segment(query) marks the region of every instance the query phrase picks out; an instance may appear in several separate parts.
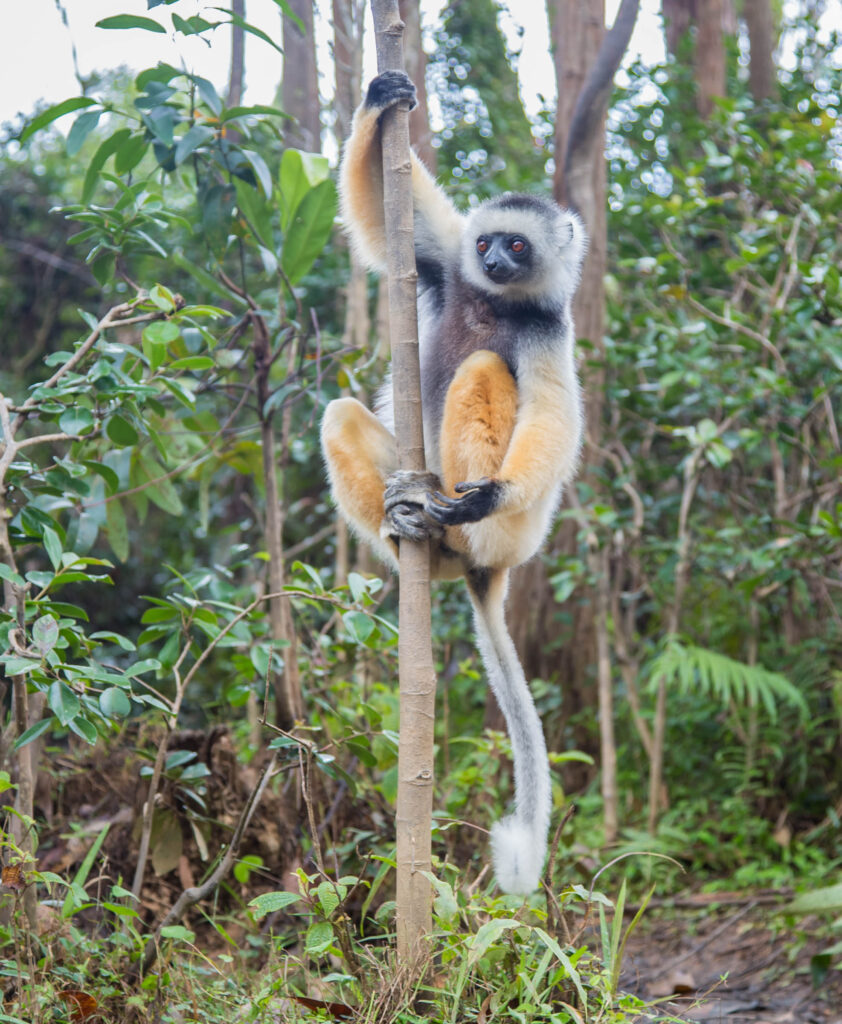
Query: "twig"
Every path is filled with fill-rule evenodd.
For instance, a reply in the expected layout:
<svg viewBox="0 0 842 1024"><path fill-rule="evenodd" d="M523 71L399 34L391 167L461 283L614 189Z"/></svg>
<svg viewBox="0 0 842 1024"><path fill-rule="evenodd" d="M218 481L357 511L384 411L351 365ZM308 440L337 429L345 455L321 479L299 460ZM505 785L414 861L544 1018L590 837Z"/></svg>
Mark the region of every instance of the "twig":
<svg viewBox="0 0 842 1024"><path fill-rule="evenodd" d="M244 834L262 797L276 764L278 754L274 753L264 769L241 814L230 842L221 860L215 869L201 885L185 889L157 927L154 934L145 946L140 974L146 974L157 958L160 939L163 929L178 922L189 908L207 896L212 890L216 888L229 871L238 852Z"/></svg>

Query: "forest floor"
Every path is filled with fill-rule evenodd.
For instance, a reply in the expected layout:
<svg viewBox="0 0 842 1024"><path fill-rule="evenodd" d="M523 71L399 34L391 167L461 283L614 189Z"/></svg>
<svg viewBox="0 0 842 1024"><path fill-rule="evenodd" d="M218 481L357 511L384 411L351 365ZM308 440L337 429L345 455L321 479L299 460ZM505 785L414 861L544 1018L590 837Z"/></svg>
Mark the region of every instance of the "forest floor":
<svg viewBox="0 0 842 1024"><path fill-rule="evenodd" d="M638 930L631 936L624 952L621 987L647 1000L660 1000L665 1015L695 1024L842 1024L842 972L831 969L819 976L814 958L835 941L815 937L816 920L800 919L796 931L773 909L771 894L719 893L678 898L669 910L648 909Z"/></svg>
<svg viewBox="0 0 842 1024"><path fill-rule="evenodd" d="M784 917L780 908L790 894L775 891L686 893L651 901L623 951L620 988L650 1002L657 1000L665 1020L679 1020L701 1024L842 1024L842 971L832 969L841 959L835 954L823 975L816 957L838 940L817 919ZM43 828L40 869L73 873L97 835L109 826L102 848L111 881L133 877L140 812L148 783L139 777L140 759L135 748L123 746L92 756L54 758L48 827ZM150 865L140 902L150 920L162 917L187 885L194 885L206 867L184 813L189 804L178 781L166 781L161 790L161 827L153 830ZM248 900L267 887L267 878L280 881L296 858L295 823L289 820L288 800L283 793L266 795L239 852L259 859L263 869L238 885L230 878L229 892L216 895L216 911L230 914L225 925L230 935L238 936L237 917ZM211 773L203 780L206 812L212 820L233 826L256 779L257 765L244 766L237 758L225 727L206 732L183 732L176 737L179 750L194 750ZM197 916L198 945L219 939ZM596 934L590 948L600 947Z"/></svg>

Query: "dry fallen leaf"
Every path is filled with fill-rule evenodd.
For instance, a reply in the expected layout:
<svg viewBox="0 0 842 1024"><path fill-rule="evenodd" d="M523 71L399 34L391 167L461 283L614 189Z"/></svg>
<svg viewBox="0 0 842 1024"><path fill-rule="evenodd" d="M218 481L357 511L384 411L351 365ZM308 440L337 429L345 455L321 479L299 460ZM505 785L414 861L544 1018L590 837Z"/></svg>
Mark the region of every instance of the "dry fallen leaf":
<svg viewBox="0 0 842 1024"><path fill-rule="evenodd" d="M98 1005L95 999L87 993L76 990L62 990L57 995L69 1006L71 1020L78 1022L84 1021L91 1017L97 1011Z"/></svg>

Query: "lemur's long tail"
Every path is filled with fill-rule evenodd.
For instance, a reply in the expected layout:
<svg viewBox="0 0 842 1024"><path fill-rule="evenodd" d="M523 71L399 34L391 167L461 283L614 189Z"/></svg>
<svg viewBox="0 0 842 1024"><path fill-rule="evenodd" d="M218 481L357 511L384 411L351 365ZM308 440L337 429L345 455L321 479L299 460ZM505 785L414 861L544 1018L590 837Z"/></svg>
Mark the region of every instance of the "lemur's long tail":
<svg viewBox="0 0 842 1024"><path fill-rule="evenodd" d="M491 832L492 857L497 881L505 892L523 895L529 894L539 886L545 860L551 808L551 781L546 747L541 723L514 645L505 623L504 607L508 570L471 570L467 582L473 606L478 645L491 686L505 718L512 746L515 782L515 812L493 825Z"/></svg>

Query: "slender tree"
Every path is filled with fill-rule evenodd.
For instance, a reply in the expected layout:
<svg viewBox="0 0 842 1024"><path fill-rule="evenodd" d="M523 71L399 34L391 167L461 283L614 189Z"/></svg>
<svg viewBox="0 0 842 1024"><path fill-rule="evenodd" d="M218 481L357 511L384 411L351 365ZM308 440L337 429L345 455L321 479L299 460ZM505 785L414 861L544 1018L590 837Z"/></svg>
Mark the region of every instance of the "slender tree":
<svg viewBox="0 0 842 1024"><path fill-rule="evenodd" d="M431 889L423 873L431 869L431 841L436 677L432 658L429 556L429 544L402 542L400 548L399 656L400 732L396 825L397 841L397 882L396 899L398 955L401 961L420 965L427 955L421 941L432 929ZM399 464L402 469L421 470L425 468L418 345L416 295L417 276L414 253L408 107L404 103L385 112L382 125L385 223L389 288L396 440ZM379 70L403 69L402 40L403 28L397 0L372 0Z"/></svg>

